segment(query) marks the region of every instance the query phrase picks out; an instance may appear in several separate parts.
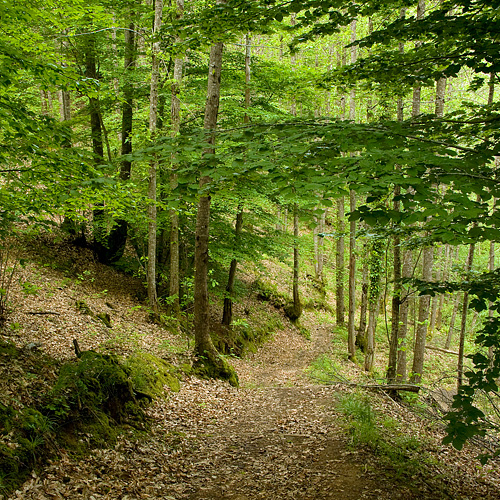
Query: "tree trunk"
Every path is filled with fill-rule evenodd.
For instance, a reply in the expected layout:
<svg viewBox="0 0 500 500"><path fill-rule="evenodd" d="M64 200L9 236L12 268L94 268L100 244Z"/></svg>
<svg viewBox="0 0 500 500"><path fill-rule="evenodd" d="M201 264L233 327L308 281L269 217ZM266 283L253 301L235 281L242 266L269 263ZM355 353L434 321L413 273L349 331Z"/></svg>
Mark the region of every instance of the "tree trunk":
<svg viewBox="0 0 500 500"><path fill-rule="evenodd" d="M89 109L91 132L92 149L95 163L102 163L104 160L104 155L102 135L101 124L99 113L99 102L97 97L89 97ZM93 209L93 249L99 261L106 262L107 248L105 218L104 210L102 207ZM85 76L90 79L97 80L96 58L95 47L95 38L93 34L86 35L85 48Z"/></svg>
<svg viewBox="0 0 500 500"><path fill-rule="evenodd" d="M435 295L432 299L432 304L430 318L429 328L429 332L431 339L436 329L437 317L437 311L439 300L440 295ZM438 282L442 281L443 271L441 264L436 270L435 280ZM437 250L436 261L440 264L443 251L443 247L439 247Z"/></svg>
<svg viewBox="0 0 500 500"><path fill-rule="evenodd" d="M337 200L337 231L339 235L336 244L336 321L337 325L344 325L345 321L345 309L344 286L344 261L345 247L344 234L345 230L344 197L342 197Z"/></svg>
<svg viewBox="0 0 500 500"><path fill-rule="evenodd" d="M349 300L348 323L348 351L349 359L355 359L355 341L356 337L355 324L355 291L356 253L355 255L356 245L356 221L350 221L349 271ZM356 208L356 202L355 193L352 189L350 192L350 212L354 212Z"/></svg>
<svg viewBox="0 0 500 500"><path fill-rule="evenodd" d="M212 179L208 176L203 176L199 182L202 193L198 203L195 238L194 308L195 353L198 357L197 369L207 376L228 379L231 385L238 385L236 373L217 353L210 336L208 284L209 231L211 196L207 186ZM208 145L205 150L205 154L215 155L215 134L220 98L220 92L223 43L216 43L211 48L209 62L207 93L207 100L205 108L204 127L207 132Z"/></svg>
<svg viewBox="0 0 500 500"><path fill-rule="evenodd" d="M401 260L400 238L397 233L393 238L393 278L394 284L392 301L391 322L391 330L389 346L388 366L387 373L387 382L392 383L396 381L397 367L397 358L400 321L401 287L400 283L402 271ZM401 190L400 186L395 186L394 193L395 200L393 206L395 212L400 212L400 202L397 198L401 194Z"/></svg>
<svg viewBox="0 0 500 500"><path fill-rule="evenodd" d="M451 349L450 348L453 335L456 318L460 304L460 296L457 292L455 299L451 318L447 337L444 347L447 350Z"/></svg>
<svg viewBox="0 0 500 500"><path fill-rule="evenodd" d="M430 304L430 295L420 296L418 316L418 321L416 333L412 371L411 382L417 384L421 382L424 366L425 344L428 331L428 324ZM433 247L426 247L423 251L423 264L422 279L428 282L432 281Z"/></svg>
<svg viewBox="0 0 500 500"><path fill-rule="evenodd" d="M228 281L226 288L226 295L224 299L222 324L228 326L232 323L232 296L234 289L234 283L238 261L234 257L230 263L230 267ZM248 33L245 37L245 110L250 107L251 59L251 39ZM234 249L237 250L243 225L243 208L242 204L239 204L236 220L235 231ZM244 118L244 123L249 123L249 117L246 112Z"/></svg>
<svg viewBox="0 0 500 500"><path fill-rule="evenodd" d="M132 161L124 156L132 154L133 106L134 89L132 77L135 66L136 55L135 48L135 26L134 22L130 22L128 28L124 33L125 44L124 65L125 82L123 88L122 120L121 127L121 154L123 158L121 163L120 172L120 180L125 181L130 180ZM111 230L107 239L109 253L106 259L110 262L115 262L121 258L124 252L128 233L128 225L127 221L123 219L115 220L115 225ZM135 14L131 11L130 15L133 19Z"/></svg>
<svg viewBox="0 0 500 500"><path fill-rule="evenodd" d="M355 345L361 349L364 354L366 350L365 340L366 336L367 319L368 301L369 279L369 267L366 263L363 267L362 280L361 294L360 309L359 326L356 337Z"/></svg>
<svg viewBox="0 0 500 500"><path fill-rule="evenodd" d="M375 356L375 335L376 325L380 300L380 285L382 273L382 255L383 243L379 240L375 240L370 245L371 249L370 254L370 273L368 297L368 325L366 333L366 338L365 361L364 365L365 371L371 372L373 368Z"/></svg>
<svg viewBox="0 0 500 500"><path fill-rule="evenodd" d="M416 117L420 115L421 93L421 86L415 86L413 90L412 113L412 117ZM425 12L425 0L419 0L417 7L417 19L423 19ZM422 42L416 42L416 47L420 47Z"/></svg>
<svg viewBox="0 0 500 500"><path fill-rule="evenodd" d="M399 235L395 234L393 238L393 281L394 279L391 313L391 332L389 342L389 350L387 376L387 382L390 384L396 380L397 373L398 351L398 343L400 336L400 328L401 288L400 280L402 273L401 250L401 240ZM395 186L393 208L395 212L400 212L401 206L400 202L398 198L401 194L401 186ZM400 96L397 101L397 121L402 122L404 118L403 111L403 101ZM400 10L400 18L404 20L406 9L404 8ZM399 43L399 52L404 54L404 44Z"/></svg>
<svg viewBox="0 0 500 500"><path fill-rule="evenodd" d="M294 205L294 244L293 253L294 257L293 264L293 281L292 286L293 302L291 310L288 311L288 315L293 322L299 319L302 313L302 308L299 291L299 248L298 244L299 232L299 226L298 205L296 202Z"/></svg>
<svg viewBox="0 0 500 500"><path fill-rule="evenodd" d="M156 286L156 274L157 220L157 208L156 204L157 192L157 170L158 166L156 158L150 161L148 191L148 249L147 272L147 280L148 302L152 312L153 317L157 320L159 315ZM159 83L159 64L160 40L155 40L152 47L151 62L152 68L151 73L150 96L149 121L149 129L152 141L156 135L157 123L158 93ZM157 35L161 27L163 10L163 0L156 0L153 33L153 38Z"/></svg>
<svg viewBox="0 0 500 500"><path fill-rule="evenodd" d="M226 295L224 299L223 310L222 324L228 326L232 324L232 296L234 289L234 283L238 262L236 258L233 258L230 264L230 268L229 272L228 281L226 288ZM235 251L238 248L240 236L242 231L243 223L243 209L241 205L239 205L236 220L235 230L234 247Z"/></svg>
<svg viewBox="0 0 500 500"><path fill-rule="evenodd" d="M170 219L171 223L170 232L170 258L169 267L170 271L169 288L169 295L170 299L169 310L170 314L177 318L180 318L180 264L179 241L179 215L178 211L174 209L170 209ZM179 94L182 81L183 63L183 58L176 57L174 63L173 81L171 88L171 119L172 135L174 138L179 134L180 128L180 103ZM172 191L176 190L178 183L176 169L175 155L172 155L172 169L170 177L170 187ZM181 18L184 11L184 0L177 0L177 18Z"/></svg>
<svg viewBox="0 0 500 500"><path fill-rule="evenodd" d="M325 257L323 252L324 242L324 237L318 236L324 232L327 210L324 210L321 215L319 219L315 217L316 223L314 230L314 259L315 277L317 281L320 285L323 290L324 287L324 280L323 273L324 261Z"/></svg>
<svg viewBox="0 0 500 500"><path fill-rule="evenodd" d="M348 351L349 359L355 359L355 342L356 338L355 323L355 274L356 260L355 249L356 227L356 221L350 221L350 248L349 271L349 300L348 323ZM354 123L356 116L355 89L353 88L350 93L349 114L349 119ZM350 212L352 213L356 208L356 200L354 191L350 189ZM351 21L351 44L355 42L356 38L356 20ZM357 58L356 49L356 45L351 46L351 64L355 63Z"/></svg>
<svg viewBox="0 0 500 500"><path fill-rule="evenodd" d="M418 322L415 337L414 353L411 380L412 383L419 383L422 377L425 351L425 344L427 332L427 322L429 313L430 301L430 296L421 296L419 302L419 307ZM432 248L425 248L423 252L423 280L427 281L431 281L432 277ZM415 118L420 115L421 97L421 86L415 86L413 90L412 111L412 117ZM423 19L425 12L425 0L419 0L417 8L417 19ZM416 42L417 47L421 46L421 42Z"/></svg>
<svg viewBox="0 0 500 500"><path fill-rule="evenodd" d="M401 288L400 321L400 326L398 330L398 335L397 374L397 381L405 381L407 377L407 360L406 356L407 346L408 322L410 303L413 299L411 297L411 289L408 285ZM403 262L402 277L405 278L411 278L413 274L413 252L411 249L407 249L404 254Z"/></svg>
<svg viewBox="0 0 500 500"><path fill-rule="evenodd" d="M462 305L460 334L459 341L459 351L457 371L457 388L459 389L463 382L464 347L465 343L465 339L467 315L469 294L466 289L464 292ZM470 244L465 269L465 277L467 278L470 274L472 267L474 256L475 244ZM477 226L474 222L473 227Z"/></svg>

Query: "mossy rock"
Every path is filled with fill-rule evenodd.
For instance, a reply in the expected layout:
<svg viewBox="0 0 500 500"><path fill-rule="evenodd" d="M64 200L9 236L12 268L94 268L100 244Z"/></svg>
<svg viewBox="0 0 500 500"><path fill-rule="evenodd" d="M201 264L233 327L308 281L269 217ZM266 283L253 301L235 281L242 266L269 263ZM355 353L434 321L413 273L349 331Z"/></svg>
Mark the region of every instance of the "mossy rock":
<svg viewBox="0 0 500 500"><path fill-rule="evenodd" d="M60 371L59 377L52 394L54 401L58 401L63 407L65 405L73 410L77 409L91 414L101 408L118 423L122 422L127 416L124 407L127 402L136 400L129 371L121 364L116 356L100 354L92 351L85 351L78 360L63 365Z"/></svg>
<svg viewBox="0 0 500 500"><path fill-rule="evenodd" d="M209 379L220 379L228 381L231 386L235 387L239 387L238 375L232 366L224 359L218 355L205 355L198 358L193 367L194 374L200 378Z"/></svg>
<svg viewBox="0 0 500 500"><path fill-rule="evenodd" d="M83 314L93 316L95 315L85 301L81 300L76 300L75 305L77 309L78 310Z"/></svg>
<svg viewBox="0 0 500 500"><path fill-rule="evenodd" d="M179 379L175 376L176 368L164 360L149 353L143 352L137 352L125 360L124 367L129 371L132 382L133 388L136 392L148 396L152 399L160 397L164 394L165 387L169 387L172 391L177 392L181 389Z"/></svg>
<svg viewBox="0 0 500 500"><path fill-rule="evenodd" d="M100 313L96 314L96 317L102 321L107 328L112 328L111 318L109 314L110 313L101 312L103 313Z"/></svg>

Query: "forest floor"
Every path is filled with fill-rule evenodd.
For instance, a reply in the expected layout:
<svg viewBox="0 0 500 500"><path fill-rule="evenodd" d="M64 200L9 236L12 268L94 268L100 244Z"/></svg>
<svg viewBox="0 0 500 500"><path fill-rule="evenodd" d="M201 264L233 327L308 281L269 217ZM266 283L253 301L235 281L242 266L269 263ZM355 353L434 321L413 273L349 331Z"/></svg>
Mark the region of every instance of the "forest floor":
<svg viewBox="0 0 500 500"><path fill-rule="evenodd" d="M473 448L460 452L440 445L444 427L422 417L385 395L370 394L370 404L387 417L380 425L419 440L419 450L409 448L395 460L381 443L369 446L354 443L345 415L339 409L339 400L355 394L356 388L339 383L321 386L308 375L310 365L323 355L333 354L332 327L321 322L312 313L306 312L303 321L312 336L309 340L300 335L295 327L285 324L262 349L242 359L230 359L239 374L241 387L237 390L222 382L188 378L182 382L180 391L155 402L148 410L152 428L147 433L122 435L113 449L96 449L90 456L75 458L61 450L61 456L35 472L9 499L38 500L58 499L113 500L159 499L166 500L210 500L293 499L297 500L402 499L500 499L500 466L495 462L482 469L474 458L478 451ZM164 331L140 318L144 316L124 287L123 276L99 267L94 268L86 261L87 275L74 271L75 279L62 281L58 270L37 268L38 276L31 275L30 282L37 287L37 293L28 295L15 313L10 333L5 336L21 344L33 341L54 358L70 357L71 338L87 329L84 348L98 348L99 343L115 350L123 348L121 337L115 335L102 343L111 330L92 317L75 312L74 300L84 298L92 309L111 311L114 329L130 336L135 332L136 346L157 344L175 348L176 338L161 338ZM359 369L346 360L342 369L348 377ZM33 313L47 311L49 306L54 318L47 322L45 316ZM8 365L0 380L8 380Z"/></svg>
<svg viewBox="0 0 500 500"><path fill-rule="evenodd" d="M284 329L263 349L245 360L234 360L243 387L235 389L219 381L185 380L179 393L171 393L168 399L158 401L148 410L153 423L151 432L139 440L122 439L114 449L100 449L84 459L76 460L64 455L45 469L39 476L35 474L10 498L30 500L61 499L118 499L209 500L300 499L305 500L487 498L499 498L497 486L484 480L480 485L464 471L456 476L428 477L429 470L421 470L412 477L397 477L397 470L371 451L352 447L336 406L338 396L349 389L339 386L319 386L311 383L303 371L317 356L328 352L331 346L329 330L318 327L310 341Z"/></svg>

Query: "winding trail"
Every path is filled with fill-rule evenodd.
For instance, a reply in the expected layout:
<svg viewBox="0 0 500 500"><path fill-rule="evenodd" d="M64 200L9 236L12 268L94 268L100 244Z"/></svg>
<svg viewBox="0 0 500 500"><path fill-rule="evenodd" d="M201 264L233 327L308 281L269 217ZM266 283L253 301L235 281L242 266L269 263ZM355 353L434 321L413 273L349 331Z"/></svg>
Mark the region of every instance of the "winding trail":
<svg viewBox="0 0 500 500"><path fill-rule="evenodd" d="M425 498L402 487L396 488L378 469L373 457L363 453L349 450L334 410L334 402L339 393L339 388L312 385L304 376L303 369L317 356L328 351L330 344L327 330L317 329L309 342L291 331L278 333L272 342L248 360L234 360L243 386L238 391L218 381L202 381L193 379L183 384L181 391L151 408L150 414L154 421L151 432L144 441L122 440L114 450L96 450L94 455L79 462L66 456L47 468L42 477L34 477L24 485L23 489L10 497L30 500L59 499L114 500L157 499L170 500L275 500L284 499L305 500L396 499Z"/></svg>

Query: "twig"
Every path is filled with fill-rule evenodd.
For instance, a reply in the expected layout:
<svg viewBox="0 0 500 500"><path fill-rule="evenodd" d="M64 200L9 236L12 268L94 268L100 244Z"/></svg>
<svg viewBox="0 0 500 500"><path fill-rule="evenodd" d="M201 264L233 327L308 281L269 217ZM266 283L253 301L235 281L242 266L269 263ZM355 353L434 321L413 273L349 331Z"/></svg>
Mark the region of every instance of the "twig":
<svg viewBox="0 0 500 500"><path fill-rule="evenodd" d="M61 313L53 311L28 311L27 314L34 315L60 315Z"/></svg>

